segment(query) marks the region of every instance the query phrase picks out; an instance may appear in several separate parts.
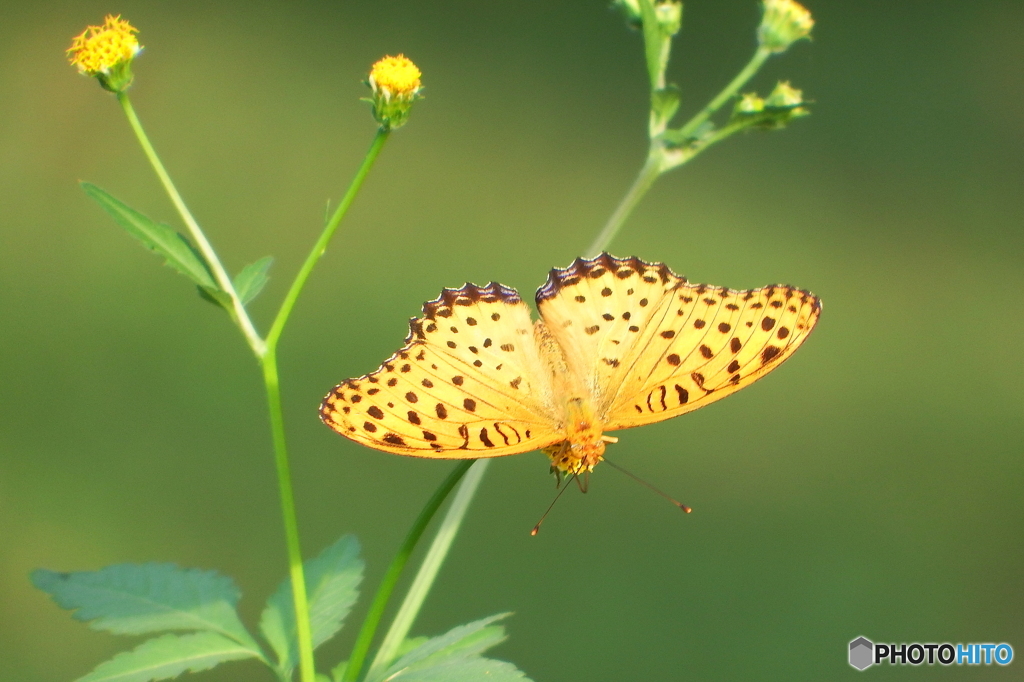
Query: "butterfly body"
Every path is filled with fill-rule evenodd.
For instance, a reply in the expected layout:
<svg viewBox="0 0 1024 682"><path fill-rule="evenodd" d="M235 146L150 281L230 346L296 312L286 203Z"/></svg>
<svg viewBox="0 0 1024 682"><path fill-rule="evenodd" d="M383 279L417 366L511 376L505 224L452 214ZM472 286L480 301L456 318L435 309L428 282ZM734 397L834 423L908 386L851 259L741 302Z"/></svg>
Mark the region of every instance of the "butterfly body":
<svg viewBox="0 0 1024 682"><path fill-rule="evenodd" d="M578 259L566 269L554 269L536 297L541 319L535 322L516 291L497 283L444 290L438 298L425 304L422 317L412 319L406 345L374 372L339 384L322 402L321 417L328 426L356 442L396 454L436 458L480 458L542 450L550 457L553 469L570 474L589 472L602 458L607 443L617 441L605 432L653 423L702 407L755 381L789 357L813 329L821 310L820 300L809 292L782 285L739 291L706 285L692 285L662 264L602 254L592 259Z"/></svg>

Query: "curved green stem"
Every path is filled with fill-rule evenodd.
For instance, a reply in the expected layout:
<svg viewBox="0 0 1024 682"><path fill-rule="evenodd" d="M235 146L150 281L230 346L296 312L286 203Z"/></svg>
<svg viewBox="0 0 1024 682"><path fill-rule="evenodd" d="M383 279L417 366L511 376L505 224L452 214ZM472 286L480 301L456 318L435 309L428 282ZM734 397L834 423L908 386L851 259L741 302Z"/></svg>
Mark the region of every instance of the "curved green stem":
<svg viewBox="0 0 1024 682"><path fill-rule="evenodd" d="M304 682L315 682L315 670L309 613L297 519L285 434L276 357L276 351L272 349L260 357L267 396L279 489L280 500L285 532L296 624L296 635L299 657L300 679Z"/></svg>
<svg viewBox="0 0 1024 682"><path fill-rule="evenodd" d="M726 103L758 72L765 62L774 53L762 47L758 47L750 61L725 88L698 113L679 129L678 136L682 139L691 137L703 123L704 123Z"/></svg>
<svg viewBox="0 0 1024 682"><path fill-rule="evenodd" d="M230 278L205 235L185 204L147 136L132 106L127 93L119 91L117 98L146 156L204 258L214 278L221 290L230 297L232 309L232 317L241 330L249 345L258 358L265 352L265 343L256 330L237 293Z"/></svg>
<svg viewBox="0 0 1024 682"><path fill-rule="evenodd" d="M343 682L350 682L357 679L373 640L377 628L393 591L402 572L425 529L441 505L458 482L473 464L473 459L459 463L447 478L441 484L419 514L383 578L361 628L343 676Z"/></svg>
<svg viewBox="0 0 1024 682"><path fill-rule="evenodd" d="M390 129L380 128L377 133L362 163L341 202L328 222L315 245L303 264L285 297L268 333L266 342L269 347L275 347L297 299L314 267L325 251L334 233L344 217L390 134Z"/></svg>

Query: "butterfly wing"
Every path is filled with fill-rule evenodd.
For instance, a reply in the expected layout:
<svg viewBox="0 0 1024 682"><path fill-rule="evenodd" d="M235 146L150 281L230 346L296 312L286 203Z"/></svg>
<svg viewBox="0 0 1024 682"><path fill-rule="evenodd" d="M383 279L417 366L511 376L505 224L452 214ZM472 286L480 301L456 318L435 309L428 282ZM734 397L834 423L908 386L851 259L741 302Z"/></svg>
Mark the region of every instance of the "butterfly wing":
<svg viewBox="0 0 1024 682"><path fill-rule="evenodd" d="M470 284L458 289L445 289L437 299L424 304L422 316L411 320L406 345L372 373L340 383L323 401L320 412L322 420L338 433L369 447L397 454L439 458L473 458L509 455L546 447L565 438L558 430L551 405L550 371L545 371L538 349L529 310L516 291L493 282L485 288Z"/></svg>
<svg viewBox="0 0 1024 682"><path fill-rule="evenodd" d="M537 296L541 314L570 360L584 376L606 430L622 429L660 421L707 405L752 383L782 363L804 341L818 320L821 307L819 299L808 292L780 285L742 292L706 285L691 285L661 264L646 263L635 258L620 259L604 254L593 259L578 259L568 269L554 269Z"/></svg>
<svg viewBox="0 0 1024 682"><path fill-rule="evenodd" d="M686 282L663 265L646 263L636 258L620 259L602 253L594 259L577 259L568 268L551 270L546 284L538 290L536 298L541 317L562 350L571 373L575 376L601 415L625 375L629 375L631 358L649 345L664 313L666 300L672 296L671 292Z"/></svg>

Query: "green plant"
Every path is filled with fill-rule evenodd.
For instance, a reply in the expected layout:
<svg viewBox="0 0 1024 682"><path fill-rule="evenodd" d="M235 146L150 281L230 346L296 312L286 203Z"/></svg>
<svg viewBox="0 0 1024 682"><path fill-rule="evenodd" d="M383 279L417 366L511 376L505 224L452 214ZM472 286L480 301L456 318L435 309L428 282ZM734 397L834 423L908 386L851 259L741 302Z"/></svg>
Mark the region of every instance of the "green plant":
<svg viewBox="0 0 1024 682"><path fill-rule="evenodd" d="M240 591L229 578L214 573L164 564L122 564L91 572L67 573L39 570L33 574L34 584L95 628L126 635L160 634L100 665L82 680L144 681L169 678L186 671L200 671L226 661L254 658L264 663L283 681L292 679L297 668L302 682L409 680L521 679L524 675L509 663L486 658L481 654L505 638L500 614L464 625L436 638L408 638L409 631L455 536L489 461L460 462L424 507L380 584L348 660L334 667L329 677L315 672L314 649L338 633L357 595L363 567L355 538L345 536L315 558L303 563L291 479L277 363L278 345L292 309L393 130L405 124L420 90L420 71L405 57L388 57L375 64L367 80L378 130L360 167L292 283L266 336L259 334L245 308L264 289L272 259L263 257L231 277L182 199L145 132L128 97L133 61L140 51L133 26L117 17L107 17L104 26L88 28L71 46L72 63L114 93L150 163L187 229L188 237L148 218L94 185L84 182L81 187L123 228L196 285L203 299L223 308L240 331L263 369L289 562L289 576L265 605L259 628L268 650L242 623L235 609ZM588 250L591 255L606 248L638 202L661 174L688 162L709 146L743 130L778 128L807 112L800 91L780 82L767 98L745 94L719 126L711 120L760 69L768 58L809 34L812 23L807 11L791 0L766 0L754 57L715 98L680 128L670 127L680 105L679 91L665 80L672 41L682 25L682 3L670 1L617 0L628 21L642 30L650 85L649 154L636 180ZM409 558L436 512L458 484L457 492L403 602L368 667L366 663L386 607Z"/></svg>

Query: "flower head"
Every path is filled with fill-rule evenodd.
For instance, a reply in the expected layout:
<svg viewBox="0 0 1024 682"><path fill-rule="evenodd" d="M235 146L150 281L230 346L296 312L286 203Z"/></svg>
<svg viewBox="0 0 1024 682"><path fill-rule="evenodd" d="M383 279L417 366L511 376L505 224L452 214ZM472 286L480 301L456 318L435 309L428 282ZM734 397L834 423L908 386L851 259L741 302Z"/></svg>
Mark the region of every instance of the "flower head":
<svg viewBox="0 0 1024 682"><path fill-rule="evenodd" d="M760 45L772 52L779 53L784 52L794 42L801 39L809 38L814 22L810 12L804 7L793 0L763 0L763 13L762 22L758 30L758 37Z"/></svg>
<svg viewBox="0 0 1024 682"><path fill-rule="evenodd" d="M119 16L107 15L102 26L89 26L79 35L74 38L70 48L66 51L71 64L78 67L80 73L96 77L104 88L116 92L122 92L130 85L132 78L130 67L132 60L142 49L135 36L138 30Z"/></svg>
<svg viewBox="0 0 1024 682"><path fill-rule="evenodd" d="M367 82L374 94L369 100L373 106L373 115L383 128L394 129L404 125L408 118L412 103L421 96L421 72L411 60L401 54L397 56L387 56L375 63L372 67Z"/></svg>

